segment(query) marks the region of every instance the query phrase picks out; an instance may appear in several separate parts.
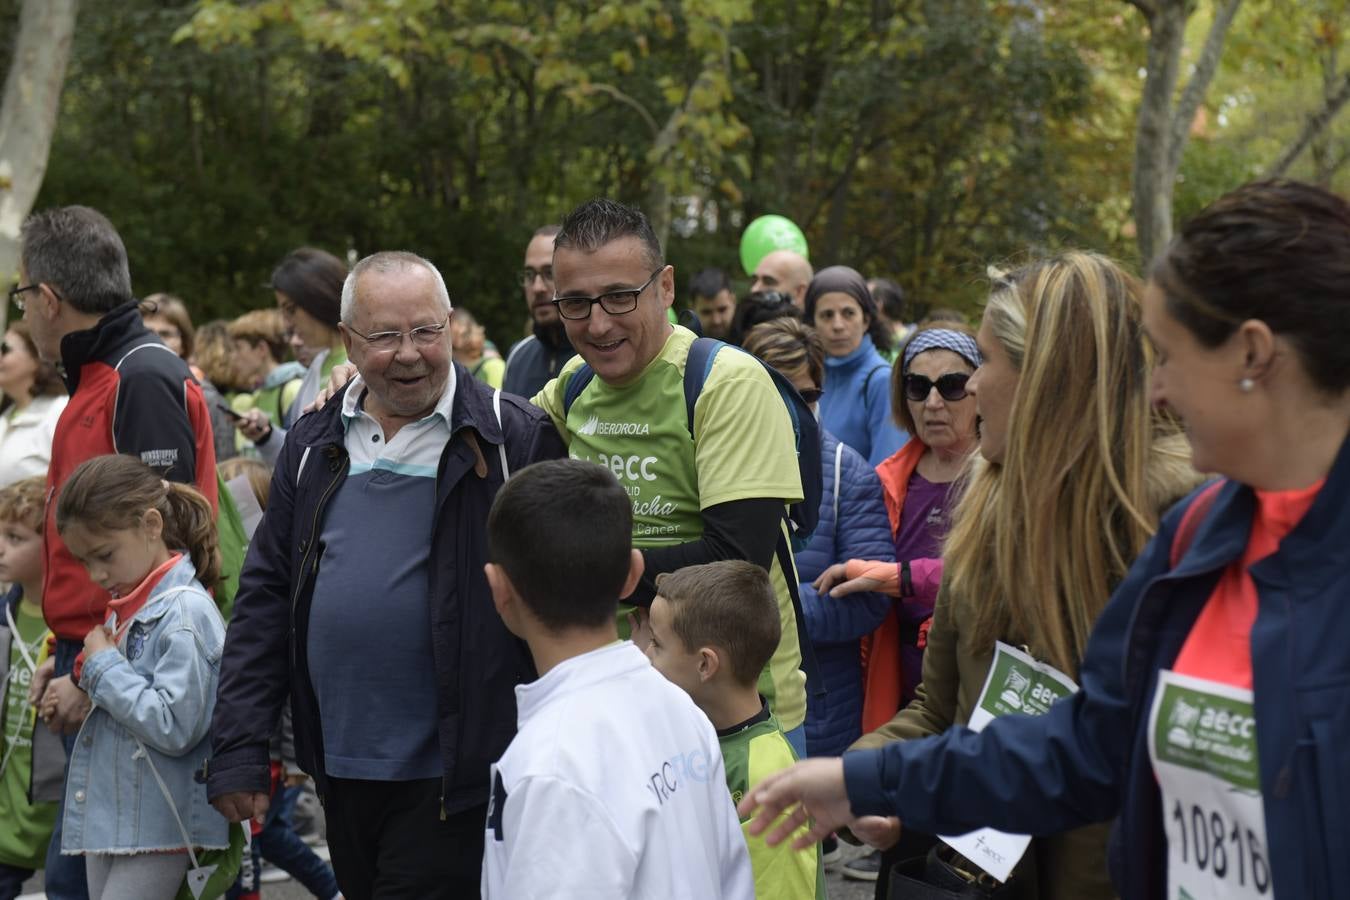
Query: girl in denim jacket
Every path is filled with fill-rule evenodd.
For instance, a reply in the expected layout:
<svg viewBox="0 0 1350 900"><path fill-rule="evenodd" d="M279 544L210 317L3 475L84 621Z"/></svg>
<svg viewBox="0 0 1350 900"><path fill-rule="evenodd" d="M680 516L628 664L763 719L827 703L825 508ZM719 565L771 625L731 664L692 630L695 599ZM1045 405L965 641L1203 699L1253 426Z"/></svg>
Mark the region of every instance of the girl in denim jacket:
<svg viewBox="0 0 1350 900"><path fill-rule="evenodd" d="M197 850L228 847L227 823L207 802L205 788L193 780L209 753L208 730L216 693L225 626L203 583L213 584L219 576L218 547L211 504L192 487L167 482L133 456L114 455L95 458L78 467L61 490L56 511L57 527L67 547L111 597L108 622L89 631L75 679L94 705L72 750L64 810L62 853L85 855L91 900L169 900L177 894Z"/></svg>

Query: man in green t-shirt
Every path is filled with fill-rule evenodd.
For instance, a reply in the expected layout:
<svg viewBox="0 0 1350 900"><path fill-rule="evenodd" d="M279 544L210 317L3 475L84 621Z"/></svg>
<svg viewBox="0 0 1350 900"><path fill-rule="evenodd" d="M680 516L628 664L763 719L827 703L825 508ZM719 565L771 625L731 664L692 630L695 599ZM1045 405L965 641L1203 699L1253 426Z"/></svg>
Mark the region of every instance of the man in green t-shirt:
<svg viewBox="0 0 1350 900"><path fill-rule="evenodd" d="M674 274L646 217L639 210L603 199L588 201L568 215L554 241L555 302L577 356L532 401L548 412L575 458L593 461L611 470L633 501L633 544L645 554L646 574L626 603L636 608L640 628L654 595L654 576L688 566L726 559L745 559L767 569L775 587L782 628L780 645L760 679L760 689L802 756L805 685L795 618L785 576L774 551L785 537L784 506L803 499L792 428L786 408L769 375L756 359L731 349L718 353L694 408L694 439L689 432L683 388L684 366L696 335L666 318L675 296ZM585 362L595 376L565 412L567 384Z"/></svg>

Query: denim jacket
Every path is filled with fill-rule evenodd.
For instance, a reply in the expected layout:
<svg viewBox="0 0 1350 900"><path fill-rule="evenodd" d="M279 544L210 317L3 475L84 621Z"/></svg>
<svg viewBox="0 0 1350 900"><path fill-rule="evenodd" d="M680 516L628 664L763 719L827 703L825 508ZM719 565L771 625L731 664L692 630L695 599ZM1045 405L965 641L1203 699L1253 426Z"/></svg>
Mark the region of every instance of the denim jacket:
<svg viewBox="0 0 1350 900"><path fill-rule="evenodd" d="M62 834L62 853L129 853L184 848L183 833L149 764L159 773L195 848L228 847L227 822L207 802L205 787L193 779L210 753L208 730L216 692L225 628L216 606L197 581L190 559L186 555L164 575L122 636L117 649L98 652L85 661L80 683L94 705L80 731L70 758Z"/></svg>

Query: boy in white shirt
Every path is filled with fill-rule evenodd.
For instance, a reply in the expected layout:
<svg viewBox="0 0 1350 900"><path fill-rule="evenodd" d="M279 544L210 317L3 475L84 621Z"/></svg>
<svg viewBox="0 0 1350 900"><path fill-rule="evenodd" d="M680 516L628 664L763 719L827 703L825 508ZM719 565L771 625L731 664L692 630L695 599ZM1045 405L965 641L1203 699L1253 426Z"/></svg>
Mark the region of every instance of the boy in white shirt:
<svg viewBox="0 0 1350 900"><path fill-rule="evenodd" d="M631 502L614 477L599 465L575 460L540 462L521 471L498 493L488 520L489 560L486 571L496 607L507 627L528 644L541 677L517 688L518 734L493 769L482 878L484 900L624 898L663 900L754 897L753 878L744 839L728 793L717 736L710 723L682 690L666 681L631 642L619 642L615 622L618 599L632 592L643 570L643 557L631 547Z"/></svg>

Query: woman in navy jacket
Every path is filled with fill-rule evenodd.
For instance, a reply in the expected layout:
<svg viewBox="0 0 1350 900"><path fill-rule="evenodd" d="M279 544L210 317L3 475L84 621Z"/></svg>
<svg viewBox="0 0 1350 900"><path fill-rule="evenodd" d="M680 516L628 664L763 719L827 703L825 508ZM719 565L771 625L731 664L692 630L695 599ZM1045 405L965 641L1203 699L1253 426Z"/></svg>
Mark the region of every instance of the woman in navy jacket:
<svg viewBox="0 0 1350 900"><path fill-rule="evenodd" d="M1001 716L979 733L957 727L931 740L897 743L837 760L812 760L767 779L742 805L742 814L762 806L753 834L791 806L770 843L812 815L808 840L867 815L894 815L924 832L960 833L982 825L1041 836L1118 815L1110 856L1113 879L1124 899L1168 896L1327 898L1344 894L1350 884L1350 653L1350 399L1350 204L1311 185L1276 180L1247 186L1215 202L1186 227L1155 266L1145 301L1144 327L1159 351L1152 396L1184 420L1197 467L1230 480L1173 510L1097 622L1080 673L1081 690L1040 717ZM1250 783L1219 792L1205 779L1240 776L1248 766ZM1208 693L1176 695L1203 680ZM1190 751L1210 769L1187 768ZM1196 671L1224 673L1223 678L1192 678ZM1225 753L1199 753L1220 743Z"/></svg>
<svg viewBox="0 0 1350 900"><path fill-rule="evenodd" d="M817 658L822 684L810 686L805 726L808 755L838 755L861 735L863 679L859 640L879 627L892 603L885 595L865 591L836 601L818 594L812 583L830 564L862 554L875 554L879 560L893 557L881 484L875 471L858 453L824 428L820 429L823 490L817 526L806 546L795 554L803 616ZM824 366L824 347L814 329L794 318L779 318L753 327L744 339L744 349L787 376L809 402L820 395Z"/></svg>

